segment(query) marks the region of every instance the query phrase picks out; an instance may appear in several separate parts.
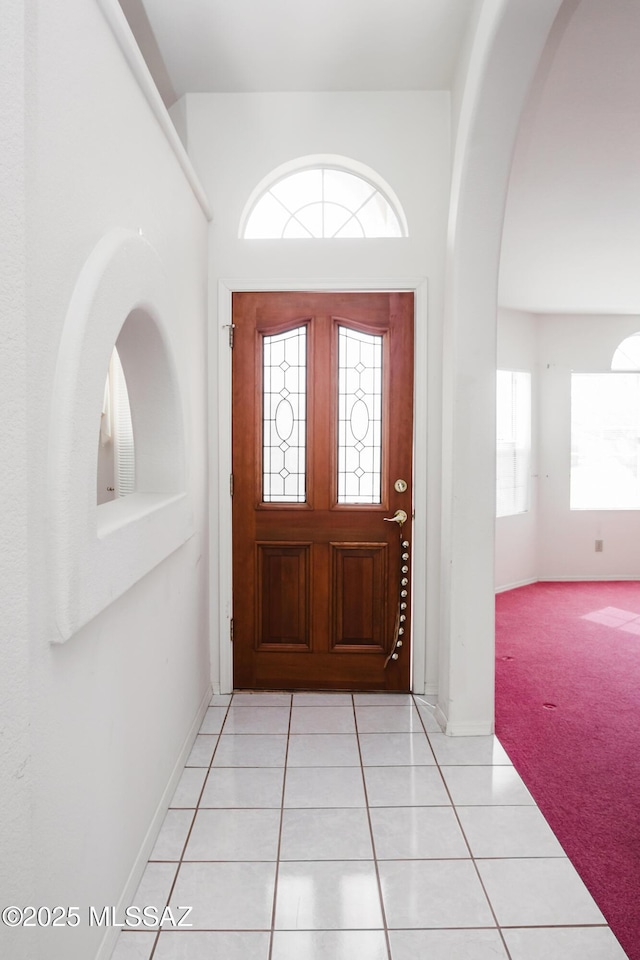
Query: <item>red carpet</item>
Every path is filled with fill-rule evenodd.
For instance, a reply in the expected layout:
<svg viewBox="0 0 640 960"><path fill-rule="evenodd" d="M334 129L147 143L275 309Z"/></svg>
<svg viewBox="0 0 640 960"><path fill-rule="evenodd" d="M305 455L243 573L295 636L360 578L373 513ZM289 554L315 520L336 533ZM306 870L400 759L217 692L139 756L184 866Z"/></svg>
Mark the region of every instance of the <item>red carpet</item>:
<svg viewBox="0 0 640 960"><path fill-rule="evenodd" d="M496 733L630 959L640 960L640 585L637 581L585 583L538 583L496 596Z"/></svg>

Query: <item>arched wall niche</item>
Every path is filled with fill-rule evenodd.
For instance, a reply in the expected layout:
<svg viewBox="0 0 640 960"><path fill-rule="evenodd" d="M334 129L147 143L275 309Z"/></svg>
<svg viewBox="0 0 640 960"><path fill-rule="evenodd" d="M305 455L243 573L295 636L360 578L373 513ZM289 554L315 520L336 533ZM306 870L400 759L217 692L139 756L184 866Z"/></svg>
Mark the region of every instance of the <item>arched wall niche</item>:
<svg viewBox="0 0 640 960"><path fill-rule="evenodd" d="M49 456L49 500L52 591L55 625L51 641L63 643L178 548L193 534L193 523L185 477L185 427L177 373L174 362L169 323L176 315L164 268L155 250L141 235L117 228L102 238L87 259L77 279L66 316L57 359L52 405ZM114 344L120 355L130 396L135 438L136 493L96 506L96 438L103 401L105 376Z"/></svg>
<svg viewBox="0 0 640 960"><path fill-rule="evenodd" d="M184 485L184 459L182 423L179 414L181 405L170 355L162 335L159 316L151 304L141 304L129 313L115 342L127 383L135 441L136 483L137 492L170 494L179 492Z"/></svg>

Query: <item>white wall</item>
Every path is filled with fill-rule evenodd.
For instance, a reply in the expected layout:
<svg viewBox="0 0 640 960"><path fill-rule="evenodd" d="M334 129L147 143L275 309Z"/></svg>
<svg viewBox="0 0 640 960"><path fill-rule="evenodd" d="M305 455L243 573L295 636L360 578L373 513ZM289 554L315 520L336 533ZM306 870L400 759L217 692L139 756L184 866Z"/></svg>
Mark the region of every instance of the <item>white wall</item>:
<svg viewBox="0 0 640 960"><path fill-rule="evenodd" d="M31 797L32 768L29 727L29 625L27 579L27 453L25 368L27 360L25 247L26 231L24 180L25 138L24 88L25 75L24 4L19 0L4 5L0 35L0 140L3 149L0 170L1 241L0 246L0 334L3 348L0 354L0 445L3 465L0 504L1 549L0 554L0 586L2 614L0 630L0 831L2 855L0 859L0 890L16 902L25 903L32 892ZM31 953L25 937L17 939L11 955L14 960L29 960ZM8 937L6 931L0 927L0 952L9 955L3 946Z"/></svg>
<svg viewBox="0 0 640 960"><path fill-rule="evenodd" d="M536 581L538 576L537 536L538 526L537 401L538 392L537 331L536 319L533 315L518 311L498 309L497 364L498 369L530 372L532 396L532 424L531 431L532 443L530 501L528 512L516 515L496 518L495 570L496 589L500 590Z"/></svg>
<svg viewBox="0 0 640 960"><path fill-rule="evenodd" d="M417 372L429 382L427 411L421 411L418 429L429 438L428 466L419 463L417 472L424 492L416 506L416 523L427 527L427 591L430 598L426 631L432 645L427 652L426 681L433 691L437 682L438 597L441 403L441 340L446 223L449 195L450 161L449 95L445 92L425 93L189 94L171 110L187 139L189 153L214 208L209 251L212 332L217 331L217 284L220 279L291 280L354 282L385 278L392 284L405 278L428 278L428 331L422 316L418 336L427 345L428 369ZM397 193L408 220L409 238L394 240L245 241L238 238L239 223L247 199L259 182L278 166L301 156L331 154L352 158L376 170ZM216 383L212 384L212 422L222 419L221 443L228 443L224 395L219 409ZM217 634L213 635L212 664L218 660ZM214 349L210 359L213 376L219 361ZM213 518L212 540L218 542L220 533ZM212 450L216 449L219 435L211 433ZM425 677L417 677L417 689L421 689ZM218 495L212 484L212 498Z"/></svg>
<svg viewBox="0 0 640 960"><path fill-rule="evenodd" d="M2 494L14 517L2 530L11 570L3 582L13 600L2 612L9 636L3 635L0 647L0 703L11 706L12 724L2 730L2 768L13 781L13 799L0 809L0 829L3 839L2 888L5 901L86 906L118 903L209 686L207 633L206 444L206 221L96 2L68 0L62 5L42 1L28 5L26 105L22 103L17 70L12 161L20 161L21 117L26 115L27 181L25 244L20 243L19 177L11 223L15 255L9 300L11 335L2 356L1 384L11 390L16 430L11 438L15 463ZM54 375L70 296L84 263L103 236L116 227L142 232L164 265L176 308L170 338L185 410L188 486L195 536L64 644L56 644L47 481ZM13 958L85 960L96 956L104 931L83 923L76 929L43 930L41 935L19 930L2 953ZM95 436L85 455L90 460L94 499L99 412L97 408ZM20 302L20 255L26 250L26 311ZM14 16L8 21L15 30L17 65L22 26ZM25 842L25 819L29 826L33 846ZM33 882L27 884L31 853L33 857ZM25 568L24 543L29 550L29 572ZM29 597L28 646L25 601Z"/></svg>
<svg viewBox="0 0 640 960"><path fill-rule="evenodd" d="M627 336L640 330L640 316L599 316L549 315L538 318L540 386L539 425L539 579L593 579L640 578L640 513L631 511L570 511L569 506L570 478L570 402L571 372L603 372L609 370L612 356L619 343ZM595 539L604 540L603 553L595 553Z"/></svg>

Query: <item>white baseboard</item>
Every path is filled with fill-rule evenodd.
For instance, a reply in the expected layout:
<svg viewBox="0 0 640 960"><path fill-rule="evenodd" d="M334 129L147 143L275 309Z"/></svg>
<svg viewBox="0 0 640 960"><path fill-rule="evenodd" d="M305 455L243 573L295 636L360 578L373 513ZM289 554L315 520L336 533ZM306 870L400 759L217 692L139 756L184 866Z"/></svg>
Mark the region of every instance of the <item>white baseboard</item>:
<svg viewBox="0 0 640 960"><path fill-rule="evenodd" d="M454 737L467 736L485 736L494 734L494 725L493 720L489 721L467 722L465 721L452 723L442 709L441 705L437 704L435 711L435 718L444 733L448 736Z"/></svg>
<svg viewBox="0 0 640 960"><path fill-rule="evenodd" d="M507 584L495 588L495 593L497 594L508 591L524 586L539 582L539 578L532 578L520 581Z"/></svg>
<svg viewBox="0 0 640 960"><path fill-rule="evenodd" d="M436 704L435 718L443 732L445 732L447 727L447 717L441 708L440 704Z"/></svg>
<svg viewBox="0 0 640 960"><path fill-rule="evenodd" d="M516 588L536 583L573 582L589 582L640 581L640 575L627 574L621 574L596 575L540 577L529 579L500 586L495 588L495 594L509 591Z"/></svg>
<svg viewBox="0 0 640 960"><path fill-rule="evenodd" d="M148 862L149 857L157 838L171 800L212 697L211 687L209 687L201 701L190 729L186 736L166 787L158 804L150 825L140 847L122 893L117 904L116 915L123 916L125 908L133 902L133 898ZM96 954L95 960L108 960L111 956L120 933L120 927L107 927L102 941Z"/></svg>
<svg viewBox="0 0 640 960"><path fill-rule="evenodd" d="M620 574L612 574L608 575L595 575L573 576L565 576L543 577L538 578L538 582L552 583L555 582L582 582L615 581L640 581L640 575Z"/></svg>
<svg viewBox="0 0 640 960"><path fill-rule="evenodd" d="M471 722L463 722L456 723L446 722L444 730L447 736L457 737L460 736L485 736L494 734L494 726L493 721ZM439 716L437 721L441 722Z"/></svg>

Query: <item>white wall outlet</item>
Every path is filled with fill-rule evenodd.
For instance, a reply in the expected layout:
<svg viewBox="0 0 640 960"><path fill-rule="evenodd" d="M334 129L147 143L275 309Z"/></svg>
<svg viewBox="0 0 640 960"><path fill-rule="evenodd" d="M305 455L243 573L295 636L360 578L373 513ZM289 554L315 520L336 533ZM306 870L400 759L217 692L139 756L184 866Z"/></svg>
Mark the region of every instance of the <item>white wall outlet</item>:
<svg viewBox="0 0 640 960"><path fill-rule="evenodd" d="M595 542L595 552L603 552L603 540L601 539L596 539Z"/></svg>

